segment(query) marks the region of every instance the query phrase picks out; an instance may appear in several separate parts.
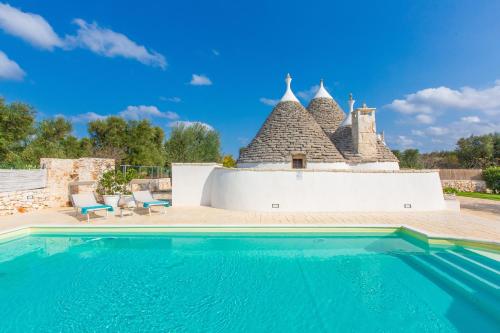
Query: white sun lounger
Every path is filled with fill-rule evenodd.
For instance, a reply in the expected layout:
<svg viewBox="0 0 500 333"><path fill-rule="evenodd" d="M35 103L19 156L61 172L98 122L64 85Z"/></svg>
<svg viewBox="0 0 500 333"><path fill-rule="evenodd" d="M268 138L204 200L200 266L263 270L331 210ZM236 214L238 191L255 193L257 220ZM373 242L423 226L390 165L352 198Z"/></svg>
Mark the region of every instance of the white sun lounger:
<svg viewBox="0 0 500 333"><path fill-rule="evenodd" d="M95 211L104 210L106 211L106 218L108 215L108 211L113 212L113 207L111 206L97 203L97 202L93 193L82 193L80 194L71 194L71 198L74 209L75 208L76 212L87 216L87 222L90 222L90 213Z"/></svg>
<svg viewBox="0 0 500 333"><path fill-rule="evenodd" d="M158 206L164 207L163 208L163 213L166 213L166 207L167 207L171 206L170 201L164 200L155 200L149 191L136 191L132 193L137 206L137 207L142 208L147 208L150 216L151 214L151 207Z"/></svg>

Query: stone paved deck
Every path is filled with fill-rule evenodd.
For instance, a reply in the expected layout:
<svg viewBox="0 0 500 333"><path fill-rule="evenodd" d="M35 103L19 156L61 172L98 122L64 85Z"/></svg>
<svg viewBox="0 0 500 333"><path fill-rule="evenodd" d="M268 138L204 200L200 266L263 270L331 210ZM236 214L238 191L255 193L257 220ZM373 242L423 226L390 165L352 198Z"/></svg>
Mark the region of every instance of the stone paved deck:
<svg viewBox="0 0 500 333"><path fill-rule="evenodd" d="M138 225L169 226L188 226L192 225L219 226L322 226L406 226L422 232L432 237L439 237L481 240L492 242L500 242L500 219L495 215L486 217L465 213L440 212L416 213L275 213L258 213L230 211L206 207L173 207L168 209L168 214L155 214L148 216L145 211L135 212L133 216L127 216L122 218L118 216L111 216L107 219L95 219L89 224L103 226L109 225L116 226ZM28 214L0 217L0 232L3 232L25 226L35 225L40 226L61 225L68 226L76 226L89 225L83 216L76 218L73 209L67 208L63 209L49 209Z"/></svg>

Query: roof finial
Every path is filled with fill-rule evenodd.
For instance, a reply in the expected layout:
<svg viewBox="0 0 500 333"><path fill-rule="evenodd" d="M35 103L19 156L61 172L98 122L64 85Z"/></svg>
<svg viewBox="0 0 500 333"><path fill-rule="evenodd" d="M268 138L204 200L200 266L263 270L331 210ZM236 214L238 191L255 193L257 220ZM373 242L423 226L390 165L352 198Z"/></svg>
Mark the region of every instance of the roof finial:
<svg viewBox="0 0 500 333"><path fill-rule="evenodd" d="M352 124L352 114L354 110L354 105L355 101L353 98L353 96L351 92L349 95L349 102L348 100L349 106L349 111L344 119L344 120L340 126L342 127L347 126L351 126Z"/></svg>
<svg viewBox="0 0 500 333"><path fill-rule="evenodd" d="M363 102L362 107L364 109L368 108L367 107L367 106L366 102Z"/></svg>
<svg viewBox="0 0 500 333"><path fill-rule="evenodd" d="M353 99L353 95L351 92L349 95L349 113L352 113L354 110L354 106L355 100Z"/></svg>
<svg viewBox="0 0 500 333"><path fill-rule="evenodd" d="M333 99L333 98L324 87L324 80L322 79L321 78L319 88L314 97L313 98L313 99L320 98L326 98Z"/></svg>
<svg viewBox="0 0 500 333"><path fill-rule="evenodd" d="M291 89L291 83L292 79L289 73L288 73L285 79L286 85L287 85L285 94L283 96L280 101L292 101L299 102L299 101L293 93Z"/></svg>

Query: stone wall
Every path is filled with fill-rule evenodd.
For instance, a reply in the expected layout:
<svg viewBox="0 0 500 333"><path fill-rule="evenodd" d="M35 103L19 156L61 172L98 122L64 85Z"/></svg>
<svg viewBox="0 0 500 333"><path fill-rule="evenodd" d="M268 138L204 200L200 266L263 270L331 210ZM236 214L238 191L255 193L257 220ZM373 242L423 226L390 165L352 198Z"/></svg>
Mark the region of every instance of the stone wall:
<svg viewBox="0 0 500 333"><path fill-rule="evenodd" d="M87 188L76 186L69 186L75 182L96 182L105 171L110 170L114 170L115 166L114 159L92 158L68 159L64 159L42 158L40 163L41 167L47 169L47 188L51 196L53 203L52 207L70 206L70 194L91 191L95 188L91 185L85 185Z"/></svg>
<svg viewBox="0 0 500 333"><path fill-rule="evenodd" d="M487 187L485 181L481 180L441 180L442 187L444 188L449 187L447 188L452 188L461 192L486 192Z"/></svg>
<svg viewBox="0 0 500 333"><path fill-rule="evenodd" d="M166 191L171 190L171 178L161 178L157 179L135 179L131 181L131 190L134 191L148 190L153 192Z"/></svg>
<svg viewBox="0 0 500 333"><path fill-rule="evenodd" d="M46 187L42 189L7 192L0 193L0 215L7 215L51 207L62 207L70 205L70 194L81 192L92 192L95 188L95 184L103 173L108 170L114 170L115 164L113 159L90 158L72 159L64 159L42 158L40 162L40 167L47 170L47 176ZM76 182L87 182L87 185L71 185Z"/></svg>
<svg viewBox="0 0 500 333"><path fill-rule="evenodd" d="M22 213L31 211L50 207L50 196L49 191L45 188L42 189L26 190L10 192L0 192L0 216L5 215L10 215L18 213Z"/></svg>

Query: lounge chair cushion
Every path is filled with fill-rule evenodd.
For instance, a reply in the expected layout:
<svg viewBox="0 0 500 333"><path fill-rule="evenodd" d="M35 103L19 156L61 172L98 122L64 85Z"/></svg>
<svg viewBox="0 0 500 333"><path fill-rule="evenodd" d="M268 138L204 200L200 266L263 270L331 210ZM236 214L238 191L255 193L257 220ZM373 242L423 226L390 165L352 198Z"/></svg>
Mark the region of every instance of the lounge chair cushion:
<svg viewBox="0 0 500 333"><path fill-rule="evenodd" d="M158 200L154 201L144 202L143 205L144 208L149 208L152 206L161 206L168 207L170 206L170 202L169 201L161 200Z"/></svg>
<svg viewBox="0 0 500 333"><path fill-rule="evenodd" d="M104 209L110 212L113 212L113 207L108 205L93 205L95 206L90 206L82 207L81 210L81 214L85 215L86 214L92 211L99 210L104 210Z"/></svg>

